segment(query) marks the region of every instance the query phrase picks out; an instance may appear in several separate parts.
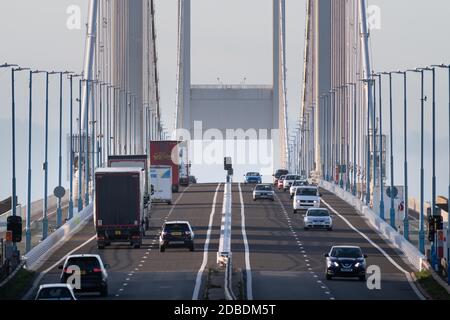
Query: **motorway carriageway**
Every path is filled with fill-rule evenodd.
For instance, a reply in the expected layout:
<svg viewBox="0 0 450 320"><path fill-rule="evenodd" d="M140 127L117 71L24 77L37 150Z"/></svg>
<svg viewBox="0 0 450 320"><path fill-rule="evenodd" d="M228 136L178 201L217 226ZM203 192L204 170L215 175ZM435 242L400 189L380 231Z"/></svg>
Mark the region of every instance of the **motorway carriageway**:
<svg viewBox="0 0 450 320"><path fill-rule="evenodd" d="M291 300L354 300L416 299L423 298L405 274L413 270L402 258L400 254L390 246L347 204L330 193L323 191L323 206L328 205L334 216L334 231L304 231L302 214L293 215L292 202L288 193L277 192L276 201L252 201L252 186L235 183L232 188L232 239L233 267L244 271L247 282L245 293L249 299L262 300L286 299ZM93 222L89 223L52 256L40 269L35 285L58 282L61 271L57 267L67 254L93 253L100 255L105 263L109 264L109 299L187 300L200 299L204 288L208 267L216 267L216 255L218 251L224 184L194 184L174 196L174 205L157 204L153 206L151 225L141 249L132 249L127 245L115 244L103 250L97 250ZM330 250L332 245L359 245L368 256L367 265L378 265L381 269L381 290L369 290L365 282L360 282L356 279L334 279L330 281L325 280L325 259L322 255ZM164 220L189 220L195 232L195 253L183 248L169 248L163 253L159 253L158 234ZM96 294L84 295L80 299L101 299ZM35 292L30 290L27 298L34 298Z"/></svg>

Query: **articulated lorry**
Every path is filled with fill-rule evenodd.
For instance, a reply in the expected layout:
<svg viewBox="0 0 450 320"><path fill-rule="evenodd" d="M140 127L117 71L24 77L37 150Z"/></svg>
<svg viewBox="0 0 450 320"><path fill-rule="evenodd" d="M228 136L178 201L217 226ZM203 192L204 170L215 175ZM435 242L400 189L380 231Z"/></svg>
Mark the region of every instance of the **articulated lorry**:
<svg viewBox="0 0 450 320"><path fill-rule="evenodd" d="M145 182L143 198L145 208L144 212L145 220L145 226L147 231L149 229L150 209L151 205L149 204L150 200L151 190L151 182L149 176L149 169L148 171L149 163L149 159L147 155L114 155L108 157L108 167L115 168L126 168L135 167L139 168L144 171L144 176Z"/></svg>
<svg viewBox="0 0 450 320"><path fill-rule="evenodd" d="M97 169L95 173L94 215L94 223L96 231L98 248L102 249L114 242L124 242L128 243L135 248L140 248L145 234L144 195L145 180L144 173L140 168L133 167L131 168L105 168Z"/></svg>

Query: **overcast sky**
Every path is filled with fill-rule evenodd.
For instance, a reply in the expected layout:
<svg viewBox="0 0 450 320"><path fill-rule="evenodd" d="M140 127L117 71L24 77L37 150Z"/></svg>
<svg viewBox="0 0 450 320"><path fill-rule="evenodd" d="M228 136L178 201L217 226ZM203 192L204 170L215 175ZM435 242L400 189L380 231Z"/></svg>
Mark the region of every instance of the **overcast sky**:
<svg viewBox="0 0 450 320"><path fill-rule="evenodd" d="M270 84L272 80L272 0L192 0L192 78L194 84L216 84L218 76L223 83L240 83L245 76L247 84ZM67 16L66 9L71 5L79 5L85 25L87 13L87 0L16 0L0 2L0 63L9 62L40 69L81 71L85 37L85 28L78 30L67 30L66 25ZM450 62L450 44L448 40L450 0L369 0L370 4L378 5L381 9L381 30L372 30L371 41L374 70L389 70L427 65L433 63ZM156 0L161 98L163 119L169 129L173 127L175 107L177 28L177 0ZM297 119L300 104L305 22L305 0L287 0L287 52L289 117L291 123ZM438 182L441 193L445 193L448 157L446 153L448 120L446 81L443 71L438 73L438 103L439 175ZM34 164L33 178L37 185L35 189L39 191L41 183L41 157L43 113L42 76L36 76L35 89L35 145L33 146ZM419 121L418 114L418 93L419 84L417 76L411 74L410 95L410 130L411 176L412 184L418 185L417 158L413 156L417 151ZM2 69L0 73L0 126L1 148L9 148L10 126L10 73ZM28 93L25 73L17 78L17 114L19 125L26 126ZM25 126L18 130L19 181L25 181L26 137L24 133ZM1 157L0 164L3 169L0 190L0 199L10 194L10 162L8 157ZM394 121L396 137L402 137L402 128L399 124L402 114L401 110L400 81L396 80L394 100L395 104ZM57 101L51 98L52 124L57 123ZM395 140L397 158L401 156L402 148L400 138ZM56 164L56 148L51 148L51 166ZM396 182L402 182L400 166L396 171ZM24 193L24 183L19 183L19 190ZM50 90L55 95L55 79ZM431 164L427 148L427 168ZM55 136L51 136L51 144L56 144ZM428 129L427 136L428 148L430 133ZM52 130L58 129L54 124Z"/></svg>

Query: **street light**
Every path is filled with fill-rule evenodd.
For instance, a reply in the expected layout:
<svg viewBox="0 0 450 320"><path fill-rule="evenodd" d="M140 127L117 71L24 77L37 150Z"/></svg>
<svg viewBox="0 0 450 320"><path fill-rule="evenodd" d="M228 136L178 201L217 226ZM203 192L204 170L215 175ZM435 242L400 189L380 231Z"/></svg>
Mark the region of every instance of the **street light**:
<svg viewBox="0 0 450 320"><path fill-rule="evenodd" d="M69 164L70 169L69 180L70 178L69 197L68 220L72 219L73 215L73 160L73 78L80 77L83 75L79 74L71 74L69 75L70 85L70 115L69 119L70 127L70 166Z"/></svg>
<svg viewBox="0 0 450 320"><path fill-rule="evenodd" d="M17 213L16 211L17 203L16 180L16 165L15 160L16 156L15 149L15 96L15 73L22 71L31 70L28 68L23 68L20 67L11 69L12 85L12 213L15 217Z"/></svg>
<svg viewBox="0 0 450 320"><path fill-rule="evenodd" d="M357 145L356 141L357 129L357 120L356 122L357 114L357 87L356 83L347 83L346 85L355 87L354 88L354 96L353 115L353 165L353 187L352 192L353 196L356 196L356 161Z"/></svg>
<svg viewBox="0 0 450 320"><path fill-rule="evenodd" d="M16 215L16 200L14 195L13 194L12 201L12 207L13 215ZM1 65L0 64L0 68L10 68L10 67L14 68L19 66L15 64L11 64L5 63ZM15 181L13 179L13 185L15 185ZM13 126L15 125L13 121ZM15 157L15 154L12 155ZM15 167L15 164L12 165ZM14 132L13 133L14 135Z"/></svg>
<svg viewBox="0 0 450 320"><path fill-rule="evenodd" d="M60 86L59 90L60 96L60 100L59 121L59 156L58 183L58 187L62 187L62 128L63 106L63 75L72 73L74 72L65 71L63 72L57 72L60 76L60 80L59 84ZM61 204L62 200L61 197L58 197L57 204L57 228L61 227L62 223L62 209Z"/></svg>
<svg viewBox="0 0 450 320"><path fill-rule="evenodd" d="M334 89L329 91L329 92L332 96L333 103L330 104L332 111L331 119L332 119L330 127L331 127L331 136L330 140L331 146L331 157L332 173L331 171L332 176L332 180L336 185L336 169L337 163L336 138L336 89L335 91Z"/></svg>
<svg viewBox="0 0 450 320"><path fill-rule="evenodd" d="M374 82L374 80L372 79L363 79L360 81L362 81L367 84L368 88L368 92L369 92L368 96L367 121L367 162L365 172L366 170L366 205L369 206L371 197L370 196L370 170L371 166L370 155L370 110L371 100L370 102L371 93L370 95L371 86ZM374 132L374 127L373 130Z"/></svg>
<svg viewBox="0 0 450 320"><path fill-rule="evenodd" d="M32 86L33 74L42 73L44 71L35 71L29 70L29 110L28 121L28 165L27 188L27 205L26 228L26 250L27 254L31 249L31 230L30 226L31 218L31 185L32 177L31 173L32 173L31 169L32 153Z"/></svg>
<svg viewBox="0 0 450 320"><path fill-rule="evenodd" d="M448 108L449 114L449 122L448 126L449 132L449 146L448 150L449 154L449 159L450 157L450 65L440 64L442 65L434 65L431 67L441 68L445 68L449 70L449 110ZM449 169L448 190L448 201L450 201L450 160L449 162ZM447 275L448 273L448 282L450 285L450 263L446 263L448 264ZM447 260L450 260L450 248L448 245L447 252ZM448 224L447 231L447 241L450 241L448 238L450 228L450 224Z"/></svg>
<svg viewBox="0 0 450 320"><path fill-rule="evenodd" d="M405 201L404 208L405 211L404 216L404 238L409 241L409 206L408 177L408 173L407 148L408 144L407 131L407 90L407 72L399 71L392 73L399 74L403 75L404 85L404 182L405 186L404 195L404 203Z"/></svg>
<svg viewBox="0 0 450 320"><path fill-rule="evenodd" d="M419 249L422 254L425 254L425 242L424 219L424 104L427 99L424 93L424 70L417 68L418 69L407 70L407 72L415 72L421 74L421 155L420 178L420 215L419 236Z"/></svg>
<svg viewBox="0 0 450 320"><path fill-rule="evenodd" d="M434 68L427 67L425 68L421 68L425 71L432 71L432 203L431 212L432 216L436 216L436 69ZM431 247L432 255L432 263L437 272L438 267L437 239L437 235L436 235Z"/></svg>
<svg viewBox="0 0 450 320"><path fill-rule="evenodd" d="M389 110L390 116L390 174L390 206L391 204L390 211L390 224L392 228L397 229L396 224L395 217L394 198L393 194L394 186L394 167L393 144L393 108L392 85L392 72L383 72L380 74L389 76L389 82L390 102L390 106Z"/></svg>

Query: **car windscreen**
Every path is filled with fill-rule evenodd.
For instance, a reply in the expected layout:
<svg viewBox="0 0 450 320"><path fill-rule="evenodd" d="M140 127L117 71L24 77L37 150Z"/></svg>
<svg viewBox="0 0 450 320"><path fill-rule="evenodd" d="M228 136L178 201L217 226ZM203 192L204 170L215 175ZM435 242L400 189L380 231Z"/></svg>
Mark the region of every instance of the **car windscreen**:
<svg viewBox="0 0 450 320"><path fill-rule="evenodd" d="M188 225L186 224L167 224L166 226L165 224L164 231L167 232L171 233L176 232L181 232L190 231Z"/></svg>
<svg viewBox="0 0 450 320"><path fill-rule="evenodd" d="M38 299L45 299L52 300L56 299L67 300L72 300L73 298L69 289L60 287L58 288L43 288L39 293Z"/></svg>
<svg viewBox="0 0 450 320"><path fill-rule="evenodd" d="M95 268L100 268L100 264L97 258L93 257L75 257L73 258L69 258L67 262L65 267L73 266L77 266L79 267L81 271L91 271Z"/></svg>
<svg viewBox="0 0 450 320"><path fill-rule="evenodd" d="M296 176L294 175L288 175L288 177L287 175L285 179L288 180L295 180L296 178Z"/></svg>
<svg viewBox="0 0 450 320"><path fill-rule="evenodd" d="M330 216L328 211L324 210L312 210L307 213L308 218L309 217L328 217Z"/></svg>
<svg viewBox="0 0 450 320"><path fill-rule="evenodd" d="M298 188L296 194L296 195L307 196L317 196L318 190L314 188Z"/></svg>
<svg viewBox="0 0 450 320"><path fill-rule="evenodd" d="M293 185L296 186L305 186L308 184L304 181L297 181L299 180L295 181Z"/></svg>
<svg viewBox="0 0 450 320"><path fill-rule="evenodd" d="M272 191L272 186L268 185L258 185L260 186L256 186L256 190L261 191Z"/></svg>
<svg viewBox="0 0 450 320"><path fill-rule="evenodd" d="M285 175L289 172L286 170L279 170L275 173L275 177L278 178L282 176L283 175Z"/></svg>
<svg viewBox="0 0 450 320"><path fill-rule="evenodd" d="M247 176L259 176L259 173L254 172L251 172L247 173Z"/></svg>
<svg viewBox="0 0 450 320"><path fill-rule="evenodd" d="M360 249L358 248L335 248L332 250L331 257L340 258L354 258L354 259L363 257L362 256L362 253Z"/></svg>

